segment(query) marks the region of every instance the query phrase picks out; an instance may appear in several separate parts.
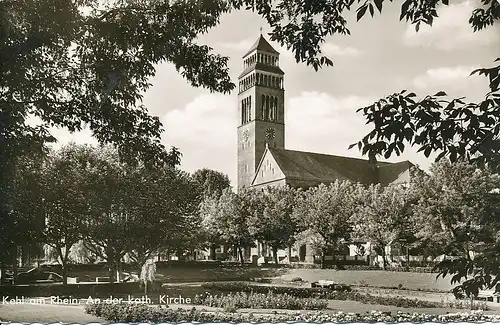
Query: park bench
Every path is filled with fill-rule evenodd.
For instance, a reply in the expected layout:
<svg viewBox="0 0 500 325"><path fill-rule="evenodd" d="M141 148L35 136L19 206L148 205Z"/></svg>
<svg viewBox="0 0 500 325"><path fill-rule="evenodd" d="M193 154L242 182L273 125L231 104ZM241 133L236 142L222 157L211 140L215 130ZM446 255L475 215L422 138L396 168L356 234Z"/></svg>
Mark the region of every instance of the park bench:
<svg viewBox="0 0 500 325"><path fill-rule="evenodd" d="M110 278L108 277L96 277L96 282L110 282Z"/></svg>

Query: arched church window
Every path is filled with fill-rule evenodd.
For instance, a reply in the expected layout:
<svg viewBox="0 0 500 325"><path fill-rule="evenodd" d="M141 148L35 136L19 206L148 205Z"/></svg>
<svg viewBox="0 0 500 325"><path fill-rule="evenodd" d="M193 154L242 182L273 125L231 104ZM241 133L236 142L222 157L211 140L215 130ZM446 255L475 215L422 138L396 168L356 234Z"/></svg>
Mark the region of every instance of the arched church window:
<svg viewBox="0 0 500 325"><path fill-rule="evenodd" d="M241 103L241 113L242 111L241 119L241 123L244 124L245 122L245 109L244 100L242 100Z"/></svg>
<svg viewBox="0 0 500 325"><path fill-rule="evenodd" d="M274 114L273 116L274 110L274 103L273 96L270 96L269 99L269 108L268 117L270 121L274 121Z"/></svg>
<svg viewBox="0 0 500 325"><path fill-rule="evenodd" d="M267 94L266 99L266 120L269 120L270 104L270 98Z"/></svg>
<svg viewBox="0 0 500 325"><path fill-rule="evenodd" d="M260 74L258 73L256 73L256 85L260 84L259 83L259 80Z"/></svg>
<svg viewBox="0 0 500 325"><path fill-rule="evenodd" d="M266 115L265 114L265 95L262 95L261 106L261 119L264 120L265 120Z"/></svg>
<svg viewBox="0 0 500 325"><path fill-rule="evenodd" d="M274 111L275 109L274 114L275 120L278 120L278 116L277 112L278 106L278 97L274 97Z"/></svg>
<svg viewBox="0 0 500 325"><path fill-rule="evenodd" d="M252 102L251 100L251 96L249 96L248 99L249 100L248 105L248 121L251 121L251 106Z"/></svg>

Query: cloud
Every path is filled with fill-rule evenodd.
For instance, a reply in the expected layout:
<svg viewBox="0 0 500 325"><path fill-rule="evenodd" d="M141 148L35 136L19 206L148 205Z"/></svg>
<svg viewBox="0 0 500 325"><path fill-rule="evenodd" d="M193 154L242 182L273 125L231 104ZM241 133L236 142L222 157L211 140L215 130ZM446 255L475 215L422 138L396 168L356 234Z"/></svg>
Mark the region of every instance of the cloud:
<svg viewBox="0 0 500 325"><path fill-rule="evenodd" d="M76 132L72 133L66 128L62 128L50 127L49 131L58 141L49 145L55 148L58 148L71 142L78 144L86 144L97 145L99 141L92 136L92 132L87 128L85 128L81 131ZM27 124L31 126L41 125L43 121L39 118L34 116L30 116L27 120Z"/></svg>
<svg viewBox="0 0 500 325"><path fill-rule="evenodd" d="M493 28L488 28L482 31L474 32L468 22L472 12L477 6L477 1L468 0L460 3L455 3L448 6L443 5L439 7L438 12L439 17L436 18L432 26L422 24L418 34L415 30L415 25L409 25L404 35L404 43L409 46L422 47L433 47L441 50L450 51L459 48L466 48L472 46L478 46L494 44L498 41L498 31Z"/></svg>
<svg viewBox="0 0 500 325"><path fill-rule="evenodd" d="M221 49L226 49L237 52L244 52L249 50L255 41L256 40L245 39L247 40L242 40L238 42L221 42L217 43L214 47L216 49L223 48Z"/></svg>
<svg viewBox="0 0 500 325"><path fill-rule="evenodd" d="M355 96L350 96L337 98L326 93L314 92L303 92L299 96L290 98L287 103L286 126L287 135L286 148L307 151L328 153L338 155L359 156L358 150L348 150L349 145L359 140L368 130L365 125L365 121L360 113L356 113L357 109L373 103L374 98Z"/></svg>
<svg viewBox="0 0 500 325"><path fill-rule="evenodd" d="M345 46L341 46L328 42L323 45L322 50L323 53L328 56L345 56L349 57L358 56L362 54L362 52L358 49L353 47Z"/></svg>
<svg viewBox="0 0 500 325"><path fill-rule="evenodd" d="M182 154L181 168L189 172L202 168L208 168L220 171L229 175L232 182L236 186L236 151L237 103L237 99L233 96L226 96L218 94L204 94L196 97L184 107L170 111L164 115L161 119L165 129L163 140L167 147L172 146L178 147Z"/></svg>
<svg viewBox="0 0 500 325"><path fill-rule="evenodd" d="M236 185L237 143L237 100L232 96L225 96L217 94L204 94L195 98L184 107L167 113L161 118L165 128L164 142L168 146L173 145L179 148L183 155L181 168L189 172L206 167L228 174L234 186ZM336 98L324 93L312 92L304 92L298 96L287 99L286 106L286 147L292 149L322 152L340 155L360 156L356 150L347 150L348 145L360 139L364 131L364 121L361 115L356 113L356 109L370 103L372 99L354 96Z"/></svg>
<svg viewBox="0 0 500 325"><path fill-rule="evenodd" d="M436 88L434 87L446 86L463 89L468 87L471 83L476 81L477 77L469 75L477 67L465 66L456 66L454 67L442 67L429 69L424 73L415 77L413 80L413 85L419 89Z"/></svg>
<svg viewBox="0 0 500 325"><path fill-rule="evenodd" d="M237 103L235 97L216 94L204 94L195 98L184 107L167 113L161 118L165 128L164 143L168 146L174 145L179 148L183 155L181 169L191 172L201 168L209 168L228 174L233 186L236 186L237 154ZM348 150L349 145L358 141L368 132L370 126L365 125L365 121L361 113L356 113L357 109L373 103L375 98L356 96L335 97L326 93L316 92L303 92L297 96L286 99L286 138L285 143L287 149L316 152L353 157L362 157L360 152L355 148ZM426 168L428 163L422 154L415 154L414 150L410 150L401 157L394 157L391 161L399 161L408 159Z"/></svg>
<svg viewBox="0 0 500 325"><path fill-rule="evenodd" d="M331 42L323 43L322 51L325 55L330 56L358 56L363 53L358 49L353 47L345 46L338 45ZM244 53L249 50L255 41L254 39L247 39L237 42L220 42L215 45L215 49L219 49L230 50L231 52ZM271 42L271 45L279 52L281 57L288 58L293 58L293 53L285 47Z"/></svg>

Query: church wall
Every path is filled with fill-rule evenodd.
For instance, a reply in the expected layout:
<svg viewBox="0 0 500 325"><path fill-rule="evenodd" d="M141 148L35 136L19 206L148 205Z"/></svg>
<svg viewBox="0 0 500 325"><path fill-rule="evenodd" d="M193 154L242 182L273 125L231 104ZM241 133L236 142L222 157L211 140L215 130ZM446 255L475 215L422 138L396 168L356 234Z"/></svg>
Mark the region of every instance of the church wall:
<svg viewBox="0 0 500 325"><path fill-rule="evenodd" d="M327 185L333 182L333 181L310 180L300 179L287 179L286 182L287 185L293 188L301 188L306 190L307 189L313 187L320 186L318 185L323 184Z"/></svg>
<svg viewBox="0 0 500 325"><path fill-rule="evenodd" d="M401 183L409 182L410 180L410 169L407 169L407 170L400 174L396 180L392 182L393 184L396 183L396 184Z"/></svg>
<svg viewBox="0 0 500 325"><path fill-rule="evenodd" d="M251 187L255 189L260 189L271 186L284 186L286 185L286 181L283 177L283 179L279 179L264 183L261 183L254 186Z"/></svg>
<svg viewBox="0 0 500 325"><path fill-rule="evenodd" d="M237 150L238 164L237 176L238 187L245 185L250 186L252 181L255 174L255 170L259 161L257 159L255 149L255 126L254 128L255 121L244 124L238 128L238 146ZM248 133L248 138L245 142L245 133Z"/></svg>
<svg viewBox="0 0 500 325"><path fill-rule="evenodd" d="M256 173L256 177L254 183L256 185L262 184L263 185L269 185L269 183L275 183L277 182L285 185L284 180L285 176L279 167L270 151L266 151L263 158L262 163Z"/></svg>

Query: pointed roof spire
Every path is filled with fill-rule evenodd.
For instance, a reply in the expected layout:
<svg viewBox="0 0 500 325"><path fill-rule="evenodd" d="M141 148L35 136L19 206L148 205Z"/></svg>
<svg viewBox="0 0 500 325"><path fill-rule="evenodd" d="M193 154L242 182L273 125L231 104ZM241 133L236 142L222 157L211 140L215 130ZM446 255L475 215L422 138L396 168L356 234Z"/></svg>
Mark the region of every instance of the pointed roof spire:
<svg viewBox="0 0 500 325"><path fill-rule="evenodd" d="M265 52L276 54L279 54L279 52L275 50L263 36L262 33L262 27L261 29L261 33L258 39L257 40L247 52L243 57L246 57L247 55L255 50L259 50Z"/></svg>

